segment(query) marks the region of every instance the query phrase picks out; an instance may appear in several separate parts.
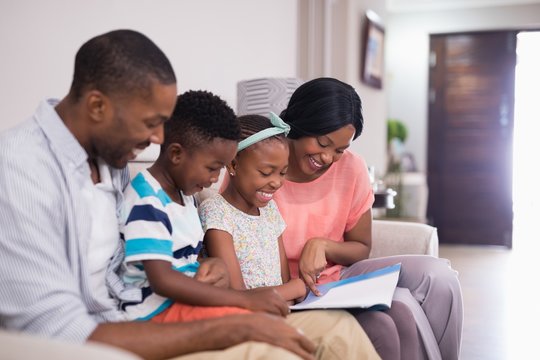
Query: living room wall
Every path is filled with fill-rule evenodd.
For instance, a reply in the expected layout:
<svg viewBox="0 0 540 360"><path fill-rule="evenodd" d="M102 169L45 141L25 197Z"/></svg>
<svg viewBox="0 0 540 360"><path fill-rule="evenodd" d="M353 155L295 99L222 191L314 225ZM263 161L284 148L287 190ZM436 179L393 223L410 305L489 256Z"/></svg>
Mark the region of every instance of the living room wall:
<svg viewBox="0 0 540 360"><path fill-rule="evenodd" d="M41 99L48 97L63 97L69 89L73 69L74 55L83 42L96 35L118 28L129 28L143 32L157 43L168 56L177 74L180 93L188 89L203 89L212 91L226 100L232 107L236 109L236 84L239 80L267 76L297 76L297 1L285 0L162 0L158 1L140 0L51 0L45 1L19 0L0 2L0 46L2 53L0 72L0 97L2 101L0 120L0 131L15 125L31 115Z"/></svg>
<svg viewBox="0 0 540 360"><path fill-rule="evenodd" d="M371 88L360 80L362 35L365 18L365 14L368 9L375 11L384 22L386 10L384 1L376 0L299 0L299 77L306 80L322 76L334 77L352 85L359 94L363 104L364 130L361 136L352 143L351 150L363 156L369 166L374 166L379 176L385 175L386 162L386 85L381 89Z"/></svg>
<svg viewBox="0 0 540 360"><path fill-rule="evenodd" d="M388 79L387 96L389 117L400 118L409 127L409 137L406 143L406 149L413 154L420 170L425 172L427 161L428 94L429 34L504 29L540 29L540 5L521 5L519 6L495 6L457 10L449 9L437 11L423 11L392 13L388 13L386 60L386 74Z"/></svg>

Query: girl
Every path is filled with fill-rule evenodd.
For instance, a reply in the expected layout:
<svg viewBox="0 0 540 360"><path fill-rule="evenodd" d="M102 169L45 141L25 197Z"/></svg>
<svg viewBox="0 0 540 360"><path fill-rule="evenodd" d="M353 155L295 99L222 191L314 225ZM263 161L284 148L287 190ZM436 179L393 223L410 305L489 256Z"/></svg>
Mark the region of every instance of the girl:
<svg viewBox="0 0 540 360"><path fill-rule="evenodd" d="M289 128L277 115L271 113L270 119L257 115L248 115L239 117L242 141L239 143L237 155L227 168L230 178L227 186L222 193L206 200L201 205L199 211L205 234L204 240L209 256L223 258L229 271L231 287L240 290L267 287L274 287L285 300L292 301L305 297L307 288L301 279L290 280L288 264L281 237L285 224L272 197L281 186L288 167L289 149L286 138Z"/></svg>

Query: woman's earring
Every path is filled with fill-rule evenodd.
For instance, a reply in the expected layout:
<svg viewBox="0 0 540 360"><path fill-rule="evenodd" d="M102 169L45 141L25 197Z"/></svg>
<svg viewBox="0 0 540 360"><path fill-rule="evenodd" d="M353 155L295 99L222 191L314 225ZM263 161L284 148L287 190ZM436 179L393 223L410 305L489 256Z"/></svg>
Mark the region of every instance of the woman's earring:
<svg viewBox="0 0 540 360"><path fill-rule="evenodd" d="M234 176L235 175L234 172L231 171L229 172L230 176Z"/></svg>

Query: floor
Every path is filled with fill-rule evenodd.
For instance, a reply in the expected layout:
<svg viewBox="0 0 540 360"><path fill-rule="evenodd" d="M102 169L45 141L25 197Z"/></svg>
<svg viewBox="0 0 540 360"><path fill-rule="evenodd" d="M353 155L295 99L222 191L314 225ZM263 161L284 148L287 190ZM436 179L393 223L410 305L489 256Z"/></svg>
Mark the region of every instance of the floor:
<svg viewBox="0 0 540 360"><path fill-rule="evenodd" d="M527 240L529 246L516 247L516 239L512 250L496 247L449 245L440 244L440 256L451 260L453 266L459 273L464 299L464 326L462 344L461 360L473 360L540 359L540 308L537 304L539 298L540 272L535 265L539 255L537 246L532 242L539 240L522 236L523 243Z"/></svg>

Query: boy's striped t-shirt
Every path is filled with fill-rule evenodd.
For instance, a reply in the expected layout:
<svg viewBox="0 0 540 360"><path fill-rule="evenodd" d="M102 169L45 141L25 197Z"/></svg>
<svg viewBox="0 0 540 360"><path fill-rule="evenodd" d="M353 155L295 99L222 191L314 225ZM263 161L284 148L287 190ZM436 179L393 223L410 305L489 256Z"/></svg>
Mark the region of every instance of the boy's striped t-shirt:
<svg viewBox="0 0 540 360"><path fill-rule="evenodd" d="M184 201L184 206L172 201L162 188L158 182L147 170L137 174L125 191L125 200L122 217L122 235L125 242L125 257L122 274L124 282L128 285L136 286L142 290L142 301L138 303L126 303L121 306L131 320L147 320L158 314L171 305L171 301L152 292L143 265L142 260L162 260L170 262L172 267L188 276L193 276L196 272L199 265L197 258L202 246L202 240L204 235L193 196L185 196L180 193Z"/></svg>

